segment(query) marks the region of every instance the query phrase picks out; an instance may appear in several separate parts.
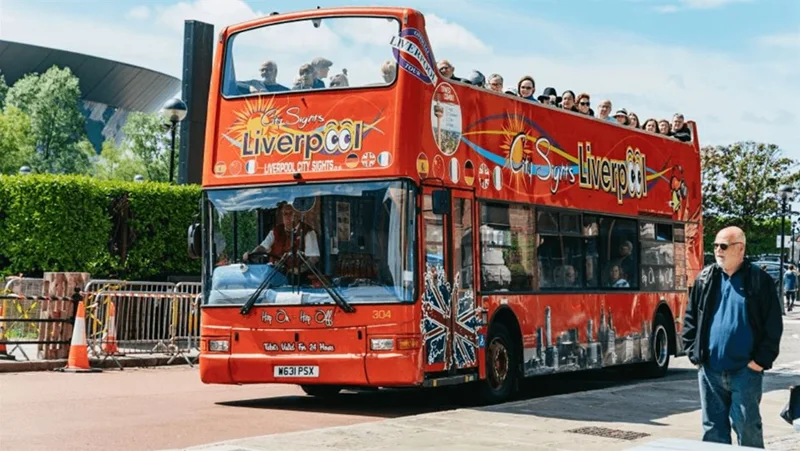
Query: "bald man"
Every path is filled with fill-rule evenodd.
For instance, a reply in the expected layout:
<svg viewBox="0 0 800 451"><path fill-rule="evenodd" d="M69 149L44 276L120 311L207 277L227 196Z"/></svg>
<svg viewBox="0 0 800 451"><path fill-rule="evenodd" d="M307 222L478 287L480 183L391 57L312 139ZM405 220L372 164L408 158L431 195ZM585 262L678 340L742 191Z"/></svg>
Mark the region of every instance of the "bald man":
<svg viewBox="0 0 800 451"><path fill-rule="evenodd" d="M707 267L698 275L693 286L684 320L682 340L689 360L697 366L702 409L704 441L731 444L731 424L737 435L739 445L764 448L762 422L759 407L762 395L763 372L771 367L778 355L781 336L783 331L781 305L772 279L766 272L745 258L746 238L744 232L737 227L728 227L719 231L714 242L715 263Z"/></svg>

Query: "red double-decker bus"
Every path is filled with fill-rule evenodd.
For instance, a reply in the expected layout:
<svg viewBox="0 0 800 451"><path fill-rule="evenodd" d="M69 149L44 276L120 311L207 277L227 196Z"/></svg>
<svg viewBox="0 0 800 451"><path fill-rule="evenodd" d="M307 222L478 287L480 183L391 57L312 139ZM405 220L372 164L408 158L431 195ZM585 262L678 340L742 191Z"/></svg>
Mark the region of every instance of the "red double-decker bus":
<svg viewBox="0 0 800 451"><path fill-rule="evenodd" d="M671 356L683 353L680 338L689 282L702 267L700 160L695 124L691 144L441 77L421 13L407 8L331 8L274 15L224 29L219 36L211 84L203 179L203 223L194 236L203 249L203 283L201 380L218 384L294 383L313 395L331 395L350 387L413 387L471 383L492 403L509 398L522 377L634 363L653 375L664 375Z"/></svg>

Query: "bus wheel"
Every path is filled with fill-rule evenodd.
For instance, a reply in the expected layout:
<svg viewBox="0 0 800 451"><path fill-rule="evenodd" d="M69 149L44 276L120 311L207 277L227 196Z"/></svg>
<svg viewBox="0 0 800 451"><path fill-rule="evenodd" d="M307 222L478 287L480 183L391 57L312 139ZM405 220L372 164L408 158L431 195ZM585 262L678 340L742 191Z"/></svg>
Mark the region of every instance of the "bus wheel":
<svg viewBox="0 0 800 451"><path fill-rule="evenodd" d="M650 340L651 351L653 355L653 359L646 364L645 376L653 378L659 378L665 376L669 366L670 360L669 343L670 335L668 327L672 327L670 322L665 315L658 313L656 317Z"/></svg>
<svg viewBox="0 0 800 451"><path fill-rule="evenodd" d="M301 385L301 389L308 395L318 397L332 397L338 395L342 388L338 386L324 385Z"/></svg>
<svg viewBox="0 0 800 451"><path fill-rule="evenodd" d="M516 386L517 372L517 358L514 344L506 327L499 322L491 326L487 342L486 355L486 378L481 384L481 395L486 402L493 404L506 401L511 397Z"/></svg>

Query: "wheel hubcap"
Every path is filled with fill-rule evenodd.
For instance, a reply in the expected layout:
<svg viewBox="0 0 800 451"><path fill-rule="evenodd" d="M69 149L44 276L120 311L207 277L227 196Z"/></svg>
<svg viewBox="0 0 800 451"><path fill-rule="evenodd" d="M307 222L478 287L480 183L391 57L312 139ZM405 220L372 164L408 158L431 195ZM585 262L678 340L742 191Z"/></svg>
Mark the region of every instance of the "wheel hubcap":
<svg viewBox="0 0 800 451"><path fill-rule="evenodd" d="M488 377L490 384L493 389L500 389L508 376L509 368L509 360L508 351L503 342L498 339L494 339L489 346L490 365Z"/></svg>
<svg viewBox="0 0 800 451"><path fill-rule="evenodd" d="M658 325L655 331L654 338L654 349L655 359L658 366L661 367L665 365L668 357L668 335L665 328L661 325Z"/></svg>

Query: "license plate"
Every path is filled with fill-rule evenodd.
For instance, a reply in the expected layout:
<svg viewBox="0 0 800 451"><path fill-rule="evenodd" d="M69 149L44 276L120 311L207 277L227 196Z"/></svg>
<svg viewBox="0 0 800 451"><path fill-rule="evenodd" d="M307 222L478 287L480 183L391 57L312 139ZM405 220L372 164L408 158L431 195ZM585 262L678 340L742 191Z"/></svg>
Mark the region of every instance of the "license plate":
<svg viewBox="0 0 800 451"><path fill-rule="evenodd" d="M274 366L274 377L314 378L319 377L319 366Z"/></svg>

